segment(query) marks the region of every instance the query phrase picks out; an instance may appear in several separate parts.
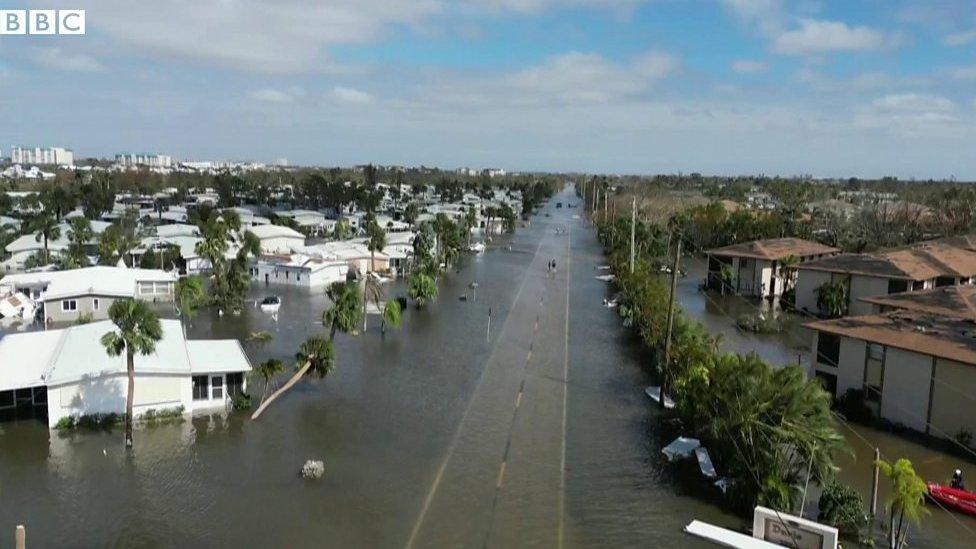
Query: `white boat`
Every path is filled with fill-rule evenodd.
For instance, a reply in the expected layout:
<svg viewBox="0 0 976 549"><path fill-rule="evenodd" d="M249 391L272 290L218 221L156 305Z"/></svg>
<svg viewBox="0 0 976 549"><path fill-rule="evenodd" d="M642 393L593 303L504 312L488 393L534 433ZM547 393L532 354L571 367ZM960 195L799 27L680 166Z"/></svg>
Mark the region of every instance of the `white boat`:
<svg viewBox="0 0 976 549"><path fill-rule="evenodd" d="M469 248L470 251L476 253L480 253L484 252L486 248L485 244L480 242L475 242L477 243L472 244Z"/></svg>
<svg viewBox="0 0 976 549"><path fill-rule="evenodd" d="M268 296L263 299L259 306L262 312L271 313L277 313L279 310L281 305L281 301L280 297L276 296Z"/></svg>
<svg viewBox="0 0 976 549"><path fill-rule="evenodd" d="M659 403L660 399L660 387L656 386L650 386L645 389L645 394L653 400L654 402ZM671 397L665 394L665 409L672 409L675 407L675 403Z"/></svg>
<svg viewBox="0 0 976 549"><path fill-rule="evenodd" d="M700 441L698 439L686 437L678 437L662 450L669 462L681 458L689 458L700 445Z"/></svg>
<svg viewBox="0 0 976 549"><path fill-rule="evenodd" d="M612 274L609 274L605 275L594 276L595 279L603 281L608 282L615 280L615 276Z"/></svg>

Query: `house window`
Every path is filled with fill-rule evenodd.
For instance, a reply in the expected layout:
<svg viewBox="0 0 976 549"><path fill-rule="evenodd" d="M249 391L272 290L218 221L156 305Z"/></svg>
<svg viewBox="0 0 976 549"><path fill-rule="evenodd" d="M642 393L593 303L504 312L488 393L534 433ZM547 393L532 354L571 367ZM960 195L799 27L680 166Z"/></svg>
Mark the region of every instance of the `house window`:
<svg viewBox="0 0 976 549"><path fill-rule="evenodd" d="M815 375L818 380L826 391L831 395L836 397L837 381L837 377L836 375L820 371L817 371Z"/></svg>
<svg viewBox="0 0 976 549"><path fill-rule="evenodd" d="M817 359L818 363L826 364L833 367L837 367L839 362L840 338L838 335L821 332L818 334L817 347Z"/></svg>
<svg viewBox="0 0 976 549"><path fill-rule="evenodd" d="M224 395L223 390L223 376L212 376L211 380L212 384L211 393L211 399L217 400L218 399L223 399Z"/></svg>
<svg viewBox="0 0 976 549"><path fill-rule="evenodd" d="M908 281L905 280L889 279L888 284L888 294L900 293L908 291Z"/></svg>
<svg viewBox="0 0 976 549"><path fill-rule="evenodd" d="M301 275L300 273L296 273L296 281L301 281Z"/></svg>
<svg viewBox="0 0 976 549"><path fill-rule="evenodd" d="M951 277L937 277L935 281L935 287L951 286L955 284L955 279Z"/></svg>
<svg viewBox="0 0 976 549"><path fill-rule="evenodd" d="M243 373L230 373L226 375L227 392L229 396L235 396L243 394L244 390L244 377Z"/></svg>
<svg viewBox="0 0 976 549"><path fill-rule="evenodd" d="M139 282L139 291L140 295L151 295L154 291L152 282Z"/></svg>
<svg viewBox="0 0 976 549"><path fill-rule="evenodd" d="M868 344L868 353L869 359L881 361L884 357L884 347L879 344Z"/></svg>
<svg viewBox="0 0 976 549"><path fill-rule="evenodd" d="M64 312L73 311L77 310L77 300L63 300L61 303L63 313Z"/></svg>
<svg viewBox="0 0 976 549"><path fill-rule="evenodd" d="M208 383L209 377L205 375L200 376L192 376L192 393L193 400L208 400L209 395L208 392Z"/></svg>
<svg viewBox="0 0 976 549"><path fill-rule="evenodd" d="M285 277L287 281L289 278L289 274L291 274L287 271L285 271Z"/></svg>
<svg viewBox="0 0 976 549"><path fill-rule="evenodd" d="M100 307L100 302L99 298L93 298L92 304L93 308L93 310L98 311Z"/></svg>
<svg viewBox="0 0 976 549"><path fill-rule="evenodd" d="M912 284L912 291L919 291L924 289L925 285L924 281L913 281Z"/></svg>

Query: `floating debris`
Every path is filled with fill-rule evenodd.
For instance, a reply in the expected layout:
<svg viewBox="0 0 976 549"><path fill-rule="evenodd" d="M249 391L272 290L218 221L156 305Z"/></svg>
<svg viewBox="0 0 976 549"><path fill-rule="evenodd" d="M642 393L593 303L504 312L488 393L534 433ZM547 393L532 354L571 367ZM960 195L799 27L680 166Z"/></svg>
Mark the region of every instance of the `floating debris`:
<svg viewBox="0 0 976 549"><path fill-rule="evenodd" d="M325 471L324 466L324 462L320 460L307 460L301 469L301 476L306 479L317 480L323 476Z"/></svg>

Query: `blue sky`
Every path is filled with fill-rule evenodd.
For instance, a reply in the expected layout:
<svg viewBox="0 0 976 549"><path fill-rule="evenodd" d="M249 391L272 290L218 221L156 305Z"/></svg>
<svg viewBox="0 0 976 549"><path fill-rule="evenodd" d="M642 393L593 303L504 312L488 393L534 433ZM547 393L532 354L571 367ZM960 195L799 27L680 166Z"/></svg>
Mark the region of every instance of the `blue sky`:
<svg viewBox="0 0 976 549"><path fill-rule="evenodd" d="M288 159L294 163L326 165L369 163L624 173L797 174L976 179L976 11L971 0L847 0L250 0L133 2L129 0L77 0L68 6L36 1L2 7L75 7L87 9L87 36L0 36L0 149L23 143L67 146L83 156L110 156L122 150L156 151L187 159Z"/></svg>

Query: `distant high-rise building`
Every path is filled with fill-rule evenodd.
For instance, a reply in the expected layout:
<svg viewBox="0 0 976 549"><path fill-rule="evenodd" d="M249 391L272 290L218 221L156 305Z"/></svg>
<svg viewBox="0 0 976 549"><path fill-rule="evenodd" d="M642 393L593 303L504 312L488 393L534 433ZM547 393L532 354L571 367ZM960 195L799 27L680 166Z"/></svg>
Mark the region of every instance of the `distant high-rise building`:
<svg viewBox="0 0 976 549"><path fill-rule="evenodd" d="M33 147L13 146L11 150L11 163L17 164L65 165L69 166L73 165L73 150L56 147Z"/></svg>
<svg viewBox="0 0 976 549"><path fill-rule="evenodd" d="M116 155L115 160L117 165L127 167L169 168L173 164L171 156L152 153L121 153Z"/></svg>

